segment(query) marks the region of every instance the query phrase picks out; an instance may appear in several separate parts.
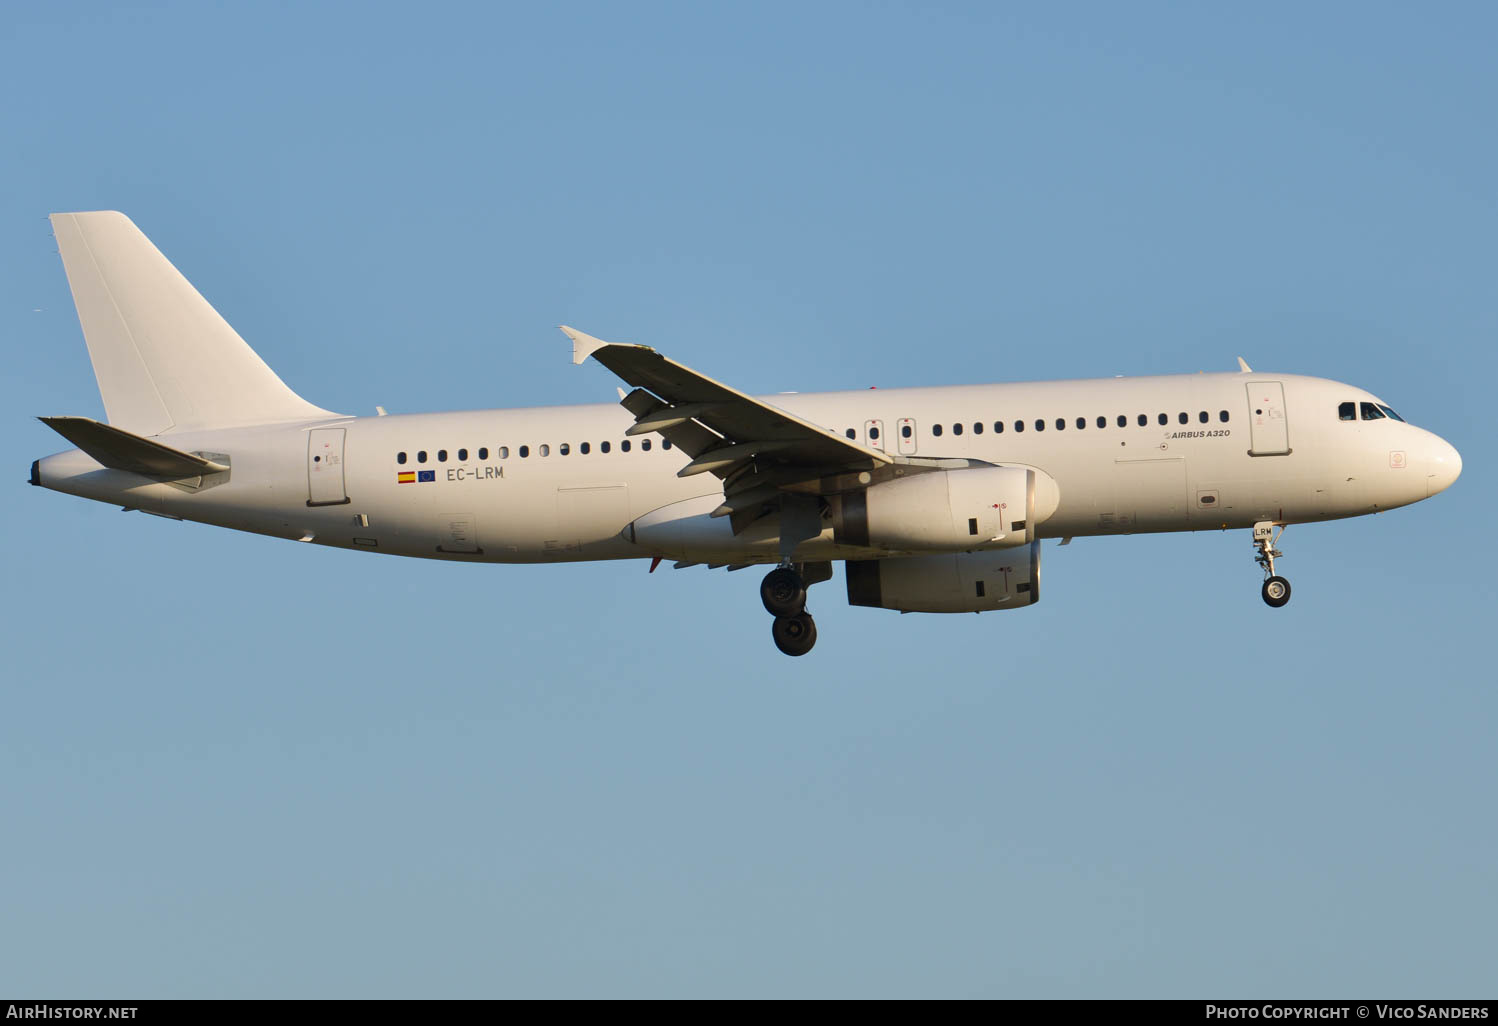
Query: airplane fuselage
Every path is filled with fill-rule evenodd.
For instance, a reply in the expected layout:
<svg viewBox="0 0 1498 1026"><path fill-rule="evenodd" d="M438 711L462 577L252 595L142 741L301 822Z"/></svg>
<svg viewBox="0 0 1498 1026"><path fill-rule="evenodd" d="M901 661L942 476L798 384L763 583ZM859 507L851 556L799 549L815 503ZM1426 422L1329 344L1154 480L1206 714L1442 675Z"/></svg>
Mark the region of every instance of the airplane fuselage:
<svg viewBox="0 0 1498 1026"><path fill-rule="evenodd" d="M103 468L78 450L39 460L37 482L53 489L182 519L339 547L417 557L507 563L661 557L708 561L775 562L776 540L761 533L736 538L723 520L718 534L694 532L630 540L626 527L643 517L676 504L710 530L705 514L722 500L721 482L710 475L676 476L688 458L658 437L626 437L631 415L612 404L332 419L175 434L176 448L224 456L231 470L192 489ZM1060 502L1037 534L1052 537L1242 528L1266 521L1287 525L1374 513L1415 502L1447 486L1460 468L1449 445L1427 430L1389 418L1340 420L1343 403L1382 405L1367 391L1333 381L1293 375L1211 374L773 395L761 400L901 458L973 460L1039 469L1056 482ZM867 556L867 550L835 543L830 525L821 538L800 544L798 559L843 559Z"/></svg>

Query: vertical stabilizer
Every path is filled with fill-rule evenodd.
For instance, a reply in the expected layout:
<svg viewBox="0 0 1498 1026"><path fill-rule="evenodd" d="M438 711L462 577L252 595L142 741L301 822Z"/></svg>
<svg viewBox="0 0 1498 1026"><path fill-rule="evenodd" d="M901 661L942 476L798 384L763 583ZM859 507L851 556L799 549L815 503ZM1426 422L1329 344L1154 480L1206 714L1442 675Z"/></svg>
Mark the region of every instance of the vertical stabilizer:
<svg viewBox="0 0 1498 1026"><path fill-rule="evenodd" d="M129 219L115 211L52 214L51 220L110 425L139 435L336 416L299 398L264 362Z"/></svg>

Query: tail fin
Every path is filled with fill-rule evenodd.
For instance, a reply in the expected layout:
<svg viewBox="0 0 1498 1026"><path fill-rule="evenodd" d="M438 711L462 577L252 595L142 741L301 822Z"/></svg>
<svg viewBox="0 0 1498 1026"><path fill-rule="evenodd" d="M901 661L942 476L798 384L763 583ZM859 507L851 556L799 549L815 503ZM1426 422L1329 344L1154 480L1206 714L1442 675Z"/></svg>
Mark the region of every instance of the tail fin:
<svg viewBox="0 0 1498 1026"><path fill-rule="evenodd" d="M110 425L139 435L337 416L302 400L277 376L127 217L115 211L52 214L51 220Z"/></svg>

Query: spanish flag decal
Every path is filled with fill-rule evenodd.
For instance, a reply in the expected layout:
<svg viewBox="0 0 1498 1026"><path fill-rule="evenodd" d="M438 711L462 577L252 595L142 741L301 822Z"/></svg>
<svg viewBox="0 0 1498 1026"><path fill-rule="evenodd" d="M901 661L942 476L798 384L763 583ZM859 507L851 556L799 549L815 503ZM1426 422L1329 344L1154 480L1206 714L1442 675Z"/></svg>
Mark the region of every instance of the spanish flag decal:
<svg viewBox="0 0 1498 1026"><path fill-rule="evenodd" d="M398 472L397 478L398 484L412 483L416 483L416 474L413 472Z"/></svg>

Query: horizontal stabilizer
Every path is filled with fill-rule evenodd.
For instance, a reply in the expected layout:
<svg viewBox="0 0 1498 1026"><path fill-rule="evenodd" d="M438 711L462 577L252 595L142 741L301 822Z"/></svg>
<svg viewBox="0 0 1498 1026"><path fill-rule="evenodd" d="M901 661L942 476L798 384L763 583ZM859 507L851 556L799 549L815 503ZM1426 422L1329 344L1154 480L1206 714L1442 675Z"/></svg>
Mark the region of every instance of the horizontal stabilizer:
<svg viewBox="0 0 1498 1026"><path fill-rule="evenodd" d="M91 419L82 417L41 417L39 419L105 467L152 477L176 480L227 471L227 466L163 445L155 441Z"/></svg>

